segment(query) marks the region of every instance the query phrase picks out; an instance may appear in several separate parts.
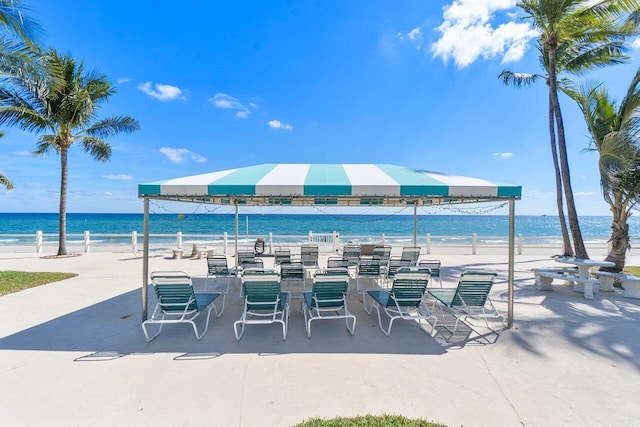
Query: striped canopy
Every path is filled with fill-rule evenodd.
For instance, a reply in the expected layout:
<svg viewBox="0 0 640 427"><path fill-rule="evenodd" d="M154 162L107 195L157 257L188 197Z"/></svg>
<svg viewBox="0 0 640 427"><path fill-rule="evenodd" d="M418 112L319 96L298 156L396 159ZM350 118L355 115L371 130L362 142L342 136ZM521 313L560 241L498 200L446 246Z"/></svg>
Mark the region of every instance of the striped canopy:
<svg viewBox="0 0 640 427"><path fill-rule="evenodd" d="M502 184L481 179L424 171L406 167L383 164L263 164L247 167L227 170L139 185L139 197L169 200L213 203L217 204L280 205L384 205L397 206L490 201L512 199L519 199L521 195L521 186Z"/></svg>

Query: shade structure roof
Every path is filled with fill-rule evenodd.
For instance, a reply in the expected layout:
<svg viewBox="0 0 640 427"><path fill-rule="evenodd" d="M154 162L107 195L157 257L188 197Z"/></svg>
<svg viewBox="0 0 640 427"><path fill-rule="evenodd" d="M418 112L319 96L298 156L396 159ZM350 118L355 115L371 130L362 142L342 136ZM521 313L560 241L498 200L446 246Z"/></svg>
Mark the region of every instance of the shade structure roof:
<svg viewBox="0 0 640 427"><path fill-rule="evenodd" d="M493 201L521 198L521 186L493 182L475 178L451 175L386 164L261 164L252 166L172 179L139 185L137 194L142 198L211 203L223 205L229 204L262 205L338 205L347 206L367 205L400 206Z"/></svg>

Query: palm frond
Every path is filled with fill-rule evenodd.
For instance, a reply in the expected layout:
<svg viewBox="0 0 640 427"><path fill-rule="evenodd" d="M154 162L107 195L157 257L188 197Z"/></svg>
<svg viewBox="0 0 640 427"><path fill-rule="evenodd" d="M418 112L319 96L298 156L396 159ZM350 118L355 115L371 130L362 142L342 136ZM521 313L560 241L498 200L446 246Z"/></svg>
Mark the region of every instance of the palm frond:
<svg viewBox="0 0 640 427"><path fill-rule="evenodd" d="M620 109L620 114L623 119L621 120L625 121L629 120L636 116L640 107L640 67L636 72L636 73L633 79L625 96L621 102Z"/></svg>
<svg viewBox="0 0 640 427"><path fill-rule="evenodd" d="M58 136L56 135L46 134L48 135L41 135L34 151L33 152L34 155L41 155L46 154L50 152L60 153L60 147L58 141Z"/></svg>
<svg viewBox="0 0 640 427"><path fill-rule="evenodd" d="M563 52L563 68L572 73L577 74L583 74L596 68L600 68L612 65L626 63L630 58L626 53L628 49L624 42L611 41L611 42L596 44L573 44Z"/></svg>
<svg viewBox="0 0 640 427"><path fill-rule="evenodd" d="M524 73L512 72L507 70L503 70L499 75L498 78L506 85L514 87L525 87L529 86L533 84L543 76L535 74L529 73Z"/></svg>
<svg viewBox="0 0 640 427"><path fill-rule="evenodd" d="M110 144L107 143L99 138L94 137L90 136L86 136L78 138L79 139L84 151L89 153L95 160L103 162L108 162L110 159L112 150Z"/></svg>
<svg viewBox="0 0 640 427"><path fill-rule="evenodd" d="M5 176L1 174L0 175L0 186L4 186L7 191L11 191L14 188L12 182Z"/></svg>
<svg viewBox="0 0 640 427"><path fill-rule="evenodd" d="M84 131L85 134L89 136L93 136L101 138L107 138L122 133L130 133L140 129L138 121L130 116L116 116L114 117L106 118L95 123Z"/></svg>
<svg viewBox="0 0 640 427"><path fill-rule="evenodd" d="M31 44L39 38L44 32L41 26L29 16L30 9L26 6L22 4L20 0L0 0L0 25L7 31L19 37L27 44Z"/></svg>

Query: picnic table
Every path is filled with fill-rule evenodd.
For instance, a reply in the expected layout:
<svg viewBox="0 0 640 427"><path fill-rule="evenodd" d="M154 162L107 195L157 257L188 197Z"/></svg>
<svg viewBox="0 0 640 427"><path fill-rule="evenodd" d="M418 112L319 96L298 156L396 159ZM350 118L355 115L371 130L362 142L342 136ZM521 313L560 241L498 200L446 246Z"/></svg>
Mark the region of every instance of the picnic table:
<svg viewBox="0 0 640 427"><path fill-rule="evenodd" d="M600 281L597 279L591 278L589 274L589 270L594 267L612 267L616 265L612 262L588 259L584 259L569 257L559 257L555 260L560 263L575 265L578 269L578 276L573 278L574 284L573 290L576 292L583 292L586 299L593 299L593 293L598 290L593 285L599 285Z"/></svg>

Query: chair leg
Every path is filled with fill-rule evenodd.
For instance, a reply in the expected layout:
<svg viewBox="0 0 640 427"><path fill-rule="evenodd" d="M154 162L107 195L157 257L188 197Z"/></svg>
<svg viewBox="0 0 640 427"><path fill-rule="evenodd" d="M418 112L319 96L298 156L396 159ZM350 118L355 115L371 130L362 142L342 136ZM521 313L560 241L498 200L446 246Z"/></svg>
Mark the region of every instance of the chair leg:
<svg viewBox="0 0 640 427"><path fill-rule="evenodd" d="M307 320L305 320L305 324L308 338L312 337L311 336L311 322L315 319L313 318L312 317Z"/></svg>
<svg viewBox="0 0 640 427"><path fill-rule="evenodd" d="M285 321L281 321L283 330L283 340L286 340L287 332L287 322Z"/></svg>
<svg viewBox="0 0 640 427"><path fill-rule="evenodd" d="M213 309L215 309L215 305L212 303L207 309L207 314L204 331L199 335L198 334L197 328L195 323L192 319L190 322L193 326L194 332L196 335L196 339L199 340L205 335L208 329L209 325L210 317L212 308Z"/></svg>
<svg viewBox="0 0 640 427"><path fill-rule="evenodd" d="M245 327L244 318L237 321L233 324L235 336L236 336L236 340L239 341L243 335L245 330ZM241 325L241 329L239 331L238 326Z"/></svg>
<svg viewBox="0 0 640 427"><path fill-rule="evenodd" d="M371 299L372 299L371 305L367 309L366 300L367 293L364 293L363 296L363 305L366 312L370 315L372 312L372 311L375 301L372 297Z"/></svg>
<svg viewBox="0 0 640 427"><path fill-rule="evenodd" d="M142 324L142 328L145 336L148 342L150 342L158 336L162 330L163 324L161 322L158 330L157 333L150 337L148 333L147 327L149 323L154 323L156 322L144 321Z"/></svg>
<svg viewBox="0 0 640 427"><path fill-rule="evenodd" d="M356 317L347 312L346 314L347 314L345 318L346 323L346 327L349 333L352 335L354 334L356 323ZM349 327L349 318L352 318L353 320L352 325L353 326Z"/></svg>
<svg viewBox="0 0 640 427"><path fill-rule="evenodd" d="M219 318L224 312L226 298L226 294L222 293L221 295L222 299L222 305L220 311L221 312L218 312L218 308L215 304L215 300L212 304L215 310L216 316L216 318Z"/></svg>
<svg viewBox="0 0 640 427"><path fill-rule="evenodd" d="M387 331L383 328L382 324L380 311L377 304L376 303L375 309L376 307L377 314L378 316L379 326L381 330L387 337L390 336L390 331L392 327L393 322L395 318L390 316L390 319ZM385 312L386 314L386 309Z"/></svg>

